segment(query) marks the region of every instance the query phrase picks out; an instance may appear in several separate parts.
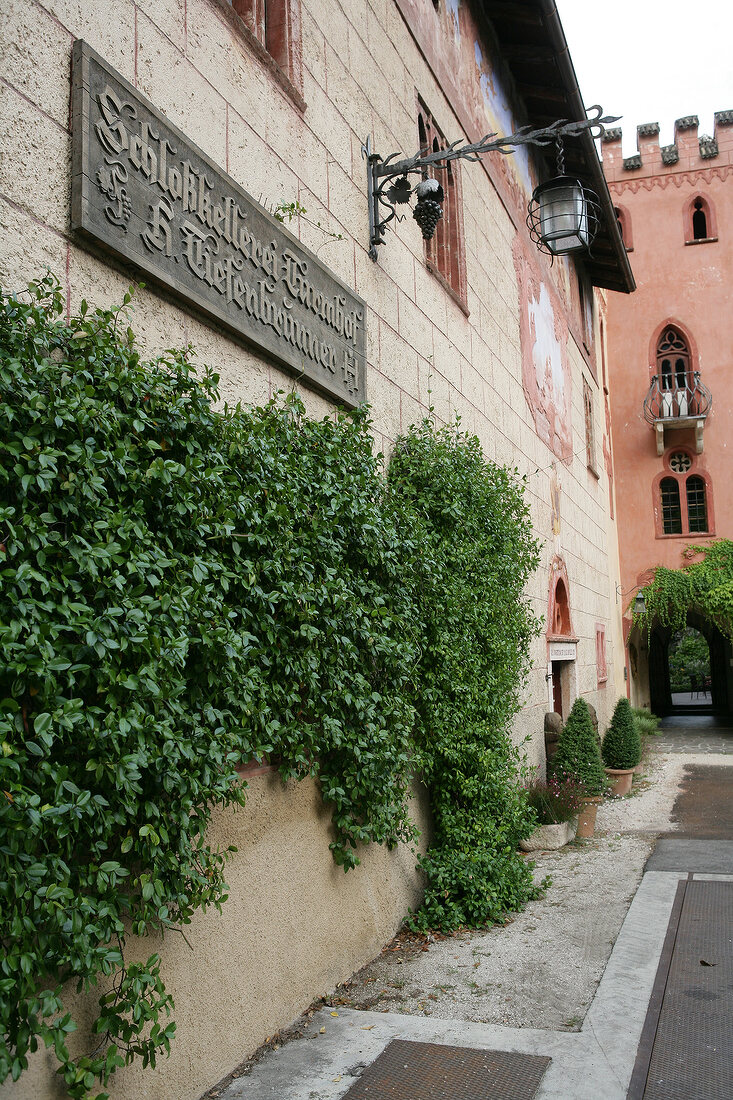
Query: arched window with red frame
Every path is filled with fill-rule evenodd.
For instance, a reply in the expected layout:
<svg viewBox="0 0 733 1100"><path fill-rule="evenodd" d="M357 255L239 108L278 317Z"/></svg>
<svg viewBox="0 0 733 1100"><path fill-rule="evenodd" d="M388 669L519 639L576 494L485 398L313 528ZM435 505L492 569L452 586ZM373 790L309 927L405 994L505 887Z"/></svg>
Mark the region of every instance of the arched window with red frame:
<svg viewBox="0 0 733 1100"><path fill-rule="evenodd" d="M685 484L688 518L689 533L698 533L707 532L708 528L706 490L706 485L704 479L696 475L688 476Z"/></svg>
<svg viewBox="0 0 733 1100"><path fill-rule="evenodd" d="M660 492L663 534L682 534L682 521L679 485L677 480L671 477L665 477L660 484Z"/></svg>
<svg viewBox="0 0 733 1100"><path fill-rule="evenodd" d="M676 417L684 418L695 413L696 389L691 355L688 343L678 328L671 325L661 330L656 349L656 368L661 394L661 413L664 418Z"/></svg>
<svg viewBox="0 0 733 1100"><path fill-rule="evenodd" d="M665 391L687 387L690 380L690 352L686 341L678 330L671 326L663 331L659 339L657 347L657 369L662 389Z"/></svg>
<svg viewBox="0 0 733 1100"><path fill-rule="evenodd" d="M715 534L711 482L707 472L696 465L696 456L690 449L674 448L667 452L664 460L665 470L655 478L653 493L656 533L657 537L704 535Z"/></svg>
<svg viewBox="0 0 733 1100"><path fill-rule="evenodd" d="M633 251L633 245L631 219L628 210L622 206L615 206L614 211L624 245L627 252Z"/></svg>
<svg viewBox="0 0 733 1100"><path fill-rule="evenodd" d="M696 194L686 204L684 212L685 244L694 244L715 241L717 240L717 226L714 208L709 199L701 194Z"/></svg>

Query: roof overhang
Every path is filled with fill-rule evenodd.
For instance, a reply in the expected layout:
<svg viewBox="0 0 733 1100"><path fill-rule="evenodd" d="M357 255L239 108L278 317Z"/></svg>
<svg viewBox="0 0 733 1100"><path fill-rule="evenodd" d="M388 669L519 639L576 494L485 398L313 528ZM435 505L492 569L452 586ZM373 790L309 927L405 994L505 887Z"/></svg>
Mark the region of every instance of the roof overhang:
<svg viewBox="0 0 733 1100"><path fill-rule="evenodd" d="M587 116L556 5L554 0L479 0L479 6L494 32L500 52L510 72L516 91L526 110L526 122L539 129L559 119L577 121ZM592 247L592 254L584 259L584 267L594 286L630 294L635 288L635 282L594 140L587 131L580 138L565 142L565 170L598 194L601 208L601 225ZM604 109L611 114L613 105L604 105ZM547 175L554 175L554 162Z"/></svg>

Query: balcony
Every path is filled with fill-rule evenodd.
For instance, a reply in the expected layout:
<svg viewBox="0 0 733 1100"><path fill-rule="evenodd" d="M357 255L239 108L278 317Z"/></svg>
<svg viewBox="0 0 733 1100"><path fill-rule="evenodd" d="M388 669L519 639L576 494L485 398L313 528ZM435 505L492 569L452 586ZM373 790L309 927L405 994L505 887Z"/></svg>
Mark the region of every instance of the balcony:
<svg viewBox="0 0 733 1100"><path fill-rule="evenodd" d="M661 383L658 375L653 376L649 390L643 404L644 419L655 428L657 453L660 457L664 452L664 430L694 428L696 453L703 454L703 436L704 422L712 407L712 397L707 387L700 382L700 373L696 371L691 375L687 374L681 379L677 376L664 376Z"/></svg>

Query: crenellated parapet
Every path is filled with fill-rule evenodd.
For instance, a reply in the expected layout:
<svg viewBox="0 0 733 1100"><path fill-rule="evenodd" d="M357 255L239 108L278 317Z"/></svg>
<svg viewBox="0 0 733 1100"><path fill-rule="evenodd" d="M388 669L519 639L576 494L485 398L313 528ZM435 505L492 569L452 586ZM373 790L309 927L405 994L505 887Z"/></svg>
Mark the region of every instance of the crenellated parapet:
<svg viewBox="0 0 733 1100"><path fill-rule="evenodd" d="M624 158L622 150L622 129L618 127L607 129L601 140L604 172L609 182L619 182L635 177L640 178L733 165L733 109L715 112L713 135L699 134L699 119L697 115L684 116L675 121L673 144L661 146L659 140L660 127L658 122L650 122L637 126L637 153Z"/></svg>

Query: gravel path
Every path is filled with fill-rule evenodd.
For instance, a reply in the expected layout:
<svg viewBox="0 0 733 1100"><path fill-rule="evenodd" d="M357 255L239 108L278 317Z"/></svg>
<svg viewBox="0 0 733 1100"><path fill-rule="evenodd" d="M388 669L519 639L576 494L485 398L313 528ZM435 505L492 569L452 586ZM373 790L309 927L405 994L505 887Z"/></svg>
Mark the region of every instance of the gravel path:
<svg viewBox="0 0 733 1100"><path fill-rule="evenodd" d="M578 1030L597 986L657 835L675 828L670 816L686 763L733 765L733 756L664 754L650 750L630 797L606 802L598 810L595 838L575 842L556 852L534 853L536 882L550 875L552 881L543 898L536 900L504 926L438 938L427 944L415 937L399 935L380 955L330 998L330 1004L521 1027Z"/></svg>

